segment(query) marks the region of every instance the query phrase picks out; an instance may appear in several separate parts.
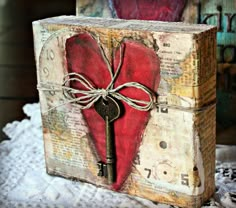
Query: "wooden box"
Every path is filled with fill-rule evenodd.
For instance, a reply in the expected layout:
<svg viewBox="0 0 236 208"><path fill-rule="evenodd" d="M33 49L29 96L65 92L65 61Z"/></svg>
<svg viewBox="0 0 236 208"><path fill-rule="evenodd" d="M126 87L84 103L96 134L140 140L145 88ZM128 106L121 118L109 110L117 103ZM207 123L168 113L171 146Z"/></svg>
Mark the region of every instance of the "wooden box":
<svg viewBox="0 0 236 208"><path fill-rule="evenodd" d="M67 16L62 16L33 22L35 53L37 67L38 85L42 113L47 173L83 181L116 191L146 198L155 201L186 207L198 207L214 193L215 151L215 128L216 42L216 28L212 26L148 21L108 19ZM115 182L110 185L105 177L98 176L98 161L106 162L105 123L95 110L93 100L99 97L118 97L122 104L123 114L113 123L114 129L115 153L116 162L115 171ZM147 94L147 87L151 93L151 98ZM151 108L142 108L149 103ZM83 110L80 106L89 108Z"/></svg>

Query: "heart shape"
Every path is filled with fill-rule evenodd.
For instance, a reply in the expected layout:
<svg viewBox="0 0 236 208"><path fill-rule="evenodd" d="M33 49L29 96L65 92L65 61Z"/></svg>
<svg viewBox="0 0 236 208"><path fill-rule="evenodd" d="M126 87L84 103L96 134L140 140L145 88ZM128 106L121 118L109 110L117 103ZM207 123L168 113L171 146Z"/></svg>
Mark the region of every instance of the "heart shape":
<svg viewBox="0 0 236 208"><path fill-rule="evenodd" d="M129 174L131 170L133 162L137 154L142 139L142 135L149 119L149 112L136 110L124 102L123 101L124 115L114 122L115 145L116 151L116 181L111 188L115 190L119 190ZM94 86L99 89L107 87L111 81L111 77L106 64L102 56L97 41L88 33L81 33L66 40L66 55L68 70L69 73L74 72L82 75L92 81ZM120 72L114 84L114 88L128 82L137 82L156 92L159 85L160 77L160 63L155 51L136 41L131 40L127 40L122 43L124 55ZM102 161L106 163L105 123L101 116L95 111L94 107L82 111L84 118L87 123L97 151ZM148 100L148 96L141 90L132 87L128 88L125 88L120 91L121 94L136 99ZM116 70L120 60L120 52L119 48L115 48L113 54L114 54L112 66ZM72 82L70 87L77 89L83 89L84 87L79 82Z"/></svg>
<svg viewBox="0 0 236 208"><path fill-rule="evenodd" d="M118 17L122 19L133 19L148 20L169 21L173 22L176 21L180 21L181 16L186 3L186 0L153 0L149 1L145 0L132 0L128 1L120 0L113 0L113 3Z"/></svg>

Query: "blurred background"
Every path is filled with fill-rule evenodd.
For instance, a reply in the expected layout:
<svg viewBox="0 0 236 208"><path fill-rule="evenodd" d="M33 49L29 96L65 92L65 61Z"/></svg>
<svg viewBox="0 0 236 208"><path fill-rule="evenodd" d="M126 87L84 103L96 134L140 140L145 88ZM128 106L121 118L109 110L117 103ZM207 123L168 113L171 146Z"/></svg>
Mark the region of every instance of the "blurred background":
<svg viewBox="0 0 236 208"><path fill-rule="evenodd" d="M218 56L217 81L217 143L222 144L236 144L236 0L174 0L131 0L127 1L121 0L45 0L38 1L22 0L0 0L0 131L6 123L23 119L22 106L26 103L38 102L38 94L36 88L36 71L34 58L32 29L31 25L32 21L48 17L62 15L78 15L108 17L131 19L153 19L171 21L183 21L193 23L200 23L218 25L218 31L217 38L218 44L217 51ZM0 140L7 139L1 130L0 132Z"/></svg>
<svg viewBox="0 0 236 208"><path fill-rule="evenodd" d="M36 71L34 58L32 29L31 25L32 21L48 17L66 14L71 15L75 15L75 6L76 4L74 0L42 0L38 1L26 0L0 0L0 130L5 126L6 123L23 119L23 115L22 106L26 103L38 102L38 94L36 88ZM1 130L0 132L0 141L7 138Z"/></svg>

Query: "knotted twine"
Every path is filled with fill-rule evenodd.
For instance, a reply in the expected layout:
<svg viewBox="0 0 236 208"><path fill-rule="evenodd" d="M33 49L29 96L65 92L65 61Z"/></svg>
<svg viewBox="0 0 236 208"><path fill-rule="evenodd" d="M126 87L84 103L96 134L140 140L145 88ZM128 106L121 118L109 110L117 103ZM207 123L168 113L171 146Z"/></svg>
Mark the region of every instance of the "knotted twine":
<svg viewBox="0 0 236 208"><path fill-rule="evenodd" d="M98 44L102 57L106 64L109 72L111 76L111 81L105 89L95 88L90 80L81 74L73 72L69 73L64 76L62 85L53 84L49 84L41 82L39 86L38 85L38 90L47 91L59 91L63 90L63 94L68 100L61 104L55 106L47 110L47 112L64 105L71 103L77 103L81 109L88 109L92 107L94 103L98 101L101 97L106 100L109 95L117 99L125 102L131 107L138 110L143 111L149 111L153 106L155 98L154 93L150 89L143 85L137 82L127 82L114 88L114 84L118 76L122 66L124 55L124 45L120 46L120 59L118 64L117 69L114 74L111 65L108 59L105 54L104 50L100 44ZM125 88L130 88L132 87L141 90L148 95L148 101L139 99L135 99L127 96L122 95L119 91ZM78 82L87 90L77 89L70 86L71 81ZM77 93L81 96L76 97Z"/></svg>
<svg viewBox="0 0 236 208"><path fill-rule="evenodd" d="M88 109L92 107L94 103L100 99L101 97L106 100L107 96L112 96L117 99L126 102L127 104L135 109L142 111L148 111L154 107L160 107L167 108L189 112L201 112L216 105L216 100L212 101L206 105L201 107L186 107L174 105L169 105L166 103L157 103L155 94L151 90L145 86L137 82L128 82L118 86L119 87L114 88L114 84L118 76L122 66L124 55L124 45L120 46L120 58L119 63L117 69L114 74L110 63L108 59L105 54L104 50L100 44L98 44L102 57L106 64L111 77L111 81L105 89L98 89L93 86L91 81L80 73L74 73L76 72L69 73L64 76L62 85L40 82L37 88L42 91L56 92L57 91L63 91L64 96L67 98L67 101L53 107L49 108L46 112L50 111L61 106L71 103L77 103L80 109ZM142 90L144 92L148 95L149 101L135 99L122 95L119 91L127 87L131 87ZM71 87L69 83L72 81L78 82L84 86L87 90L76 89ZM82 95L76 98L76 94ZM94 40L96 38L91 35Z"/></svg>

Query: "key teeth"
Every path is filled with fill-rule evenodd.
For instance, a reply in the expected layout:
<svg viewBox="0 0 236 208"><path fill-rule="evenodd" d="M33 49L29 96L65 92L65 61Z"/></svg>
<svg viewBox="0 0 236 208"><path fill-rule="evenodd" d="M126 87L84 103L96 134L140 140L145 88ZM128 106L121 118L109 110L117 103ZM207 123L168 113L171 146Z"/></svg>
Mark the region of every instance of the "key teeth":
<svg viewBox="0 0 236 208"><path fill-rule="evenodd" d="M104 177L107 178L107 165L101 161L100 161L97 163L98 169L99 170L97 175L100 177Z"/></svg>

